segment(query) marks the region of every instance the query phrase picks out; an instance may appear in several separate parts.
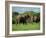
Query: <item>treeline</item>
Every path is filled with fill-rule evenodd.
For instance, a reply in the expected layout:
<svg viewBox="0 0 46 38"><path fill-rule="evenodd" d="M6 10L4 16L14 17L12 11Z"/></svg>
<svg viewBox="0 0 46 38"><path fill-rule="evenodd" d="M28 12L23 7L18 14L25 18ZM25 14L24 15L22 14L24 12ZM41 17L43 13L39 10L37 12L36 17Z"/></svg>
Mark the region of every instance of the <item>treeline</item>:
<svg viewBox="0 0 46 38"><path fill-rule="evenodd" d="M35 12L31 11L27 12L29 11L22 13L25 14L36 16L40 16L40 12Z"/></svg>
<svg viewBox="0 0 46 38"><path fill-rule="evenodd" d="M39 12L27 11L28 12L21 13L19 14L18 12L14 12L13 11L12 16L22 15L26 14L35 16L39 16L40 14L40 12Z"/></svg>

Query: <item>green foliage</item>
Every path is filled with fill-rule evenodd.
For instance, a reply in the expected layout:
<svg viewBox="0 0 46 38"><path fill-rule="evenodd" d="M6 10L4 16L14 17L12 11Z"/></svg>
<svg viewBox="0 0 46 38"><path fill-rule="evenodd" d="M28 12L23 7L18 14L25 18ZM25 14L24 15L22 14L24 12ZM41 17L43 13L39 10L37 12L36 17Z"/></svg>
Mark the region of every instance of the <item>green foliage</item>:
<svg viewBox="0 0 46 38"><path fill-rule="evenodd" d="M12 22L12 24L15 24L15 19L13 17Z"/></svg>
<svg viewBox="0 0 46 38"><path fill-rule="evenodd" d="M16 16L12 17L12 24L15 24L16 22Z"/></svg>
<svg viewBox="0 0 46 38"><path fill-rule="evenodd" d="M40 13L38 13L31 11L26 12L22 13L25 14L36 16L40 16Z"/></svg>
<svg viewBox="0 0 46 38"><path fill-rule="evenodd" d="M15 31L21 31L32 30L39 30L40 28L40 23L35 23L34 21L34 23L22 24L16 24L18 25L14 24L12 26L12 30Z"/></svg>
<svg viewBox="0 0 46 38"><path fill-rule="evenodd" d="M34 16L40 16L40 13L34 13L33 17Z"/></svg>
<svg viewBox="0 0 46 38"><path fill-rule="evenodd" d="M15 20L13 18L12 23L13 24L15 24Z"/></svg>
<svg viewBox="0 0 46 38"><path fill-rule="evenodd" d="M32 11L27 11L29 12L24 12L24 14L33 15L34 12Z"/></svg>
<svg viewBox="0 0 46 38"><path fill-rule="evenodd" d="M13 12L12 15L13 17L19 15L19 13L17 12Z"/></svg>
<svg viewBox="0 0 46 38"><path fill-rule="evenodd" d="M20 14L17 12L13 12L12 15L12 24L15 24L16 22L16 16Z"/></svg>

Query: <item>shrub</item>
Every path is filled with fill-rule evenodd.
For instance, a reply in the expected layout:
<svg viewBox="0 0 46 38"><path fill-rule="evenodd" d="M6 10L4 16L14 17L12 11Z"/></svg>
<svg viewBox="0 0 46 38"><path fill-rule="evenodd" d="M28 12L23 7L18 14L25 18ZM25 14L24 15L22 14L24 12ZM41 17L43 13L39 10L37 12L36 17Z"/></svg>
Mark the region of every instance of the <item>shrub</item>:
<svg viewBox="0 0 46 38"><path fill-rule="evenodd" d="M12 19L12 24L15 24L16 22L16 20L14 16Z"/></svg>

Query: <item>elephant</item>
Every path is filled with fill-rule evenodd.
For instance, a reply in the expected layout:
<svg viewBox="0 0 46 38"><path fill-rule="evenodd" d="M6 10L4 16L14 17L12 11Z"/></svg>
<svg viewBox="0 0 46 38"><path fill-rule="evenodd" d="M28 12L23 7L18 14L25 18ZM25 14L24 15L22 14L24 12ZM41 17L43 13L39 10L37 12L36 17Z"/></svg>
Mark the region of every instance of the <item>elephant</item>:
<svg viewBox="0 0 46 38"><path fill-rule="evenodd" d="M27 21L30 16L28 15L18 15L16 18L16 24L22 23L24 23L22 24L27 23Z"/></svg>
<svg viewBox="0 0 46 38"><path fill-rule="evenodd" d="M30 15L30 16L27 20L28 23L32 23L33 21L33 16Z"/></svg>
<svg viewBox="0 0 46 38"><path fill-rule="evenodd" d="M29 23L36 22L36 23L40 21L40 16L35 16L31 15L33 16L26 14L28 15L20 15L16 16L16 24L20 24L21 23L25 24Z"/></svg>
<svg viewBox="0 0 46 38"><path fill-rule="evenodd" d="M33 16L33 22L37 22L35 23L40 22L40 16Z"/></svg>
<svg viewBox="0 0 46 38"><path fill-rule="evenodd" d="M37 16L37 22L40 22L40 16Z"/></svg>

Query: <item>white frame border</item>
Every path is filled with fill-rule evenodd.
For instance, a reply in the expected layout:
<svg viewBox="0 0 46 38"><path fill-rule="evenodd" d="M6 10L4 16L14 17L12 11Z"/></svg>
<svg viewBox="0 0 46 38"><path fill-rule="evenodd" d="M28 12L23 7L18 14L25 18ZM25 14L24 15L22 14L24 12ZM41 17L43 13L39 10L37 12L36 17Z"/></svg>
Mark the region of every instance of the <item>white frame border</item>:
<svg viewBox="0 0 46 38"><path fill-rule="evenodd" d="M10 15L9 19L10 18L9 22L10 22L9 26L10 24L9 29L9 34L21 34L32 33L43 33L43 6L41 5L42 6L38 5L27 5L15 4L10 4L9 11ZM25 7L40 7L40 30L36 30L26 31L16 31L12 32L12 6L16 6Z"/></svg>

